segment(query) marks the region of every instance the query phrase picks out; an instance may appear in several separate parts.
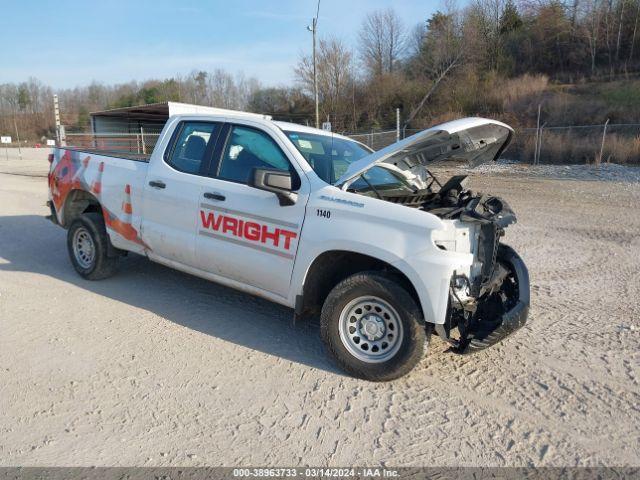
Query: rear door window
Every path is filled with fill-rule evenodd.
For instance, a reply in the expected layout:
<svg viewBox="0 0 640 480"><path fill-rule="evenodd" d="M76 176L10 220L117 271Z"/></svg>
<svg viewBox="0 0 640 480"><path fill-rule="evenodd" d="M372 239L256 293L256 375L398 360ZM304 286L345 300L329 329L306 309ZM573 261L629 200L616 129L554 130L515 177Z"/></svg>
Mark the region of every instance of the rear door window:
<svg viewBox="0 0 640 480"><path fill-rule="evenodd" d="M182 124L170 154L166 160L168 164L177 170L185 173L196 174L201 174L206 170L208 161L206 157L211 150L216 140L220 127L218 123L204 122L191 122L187 121Z"/></svg>

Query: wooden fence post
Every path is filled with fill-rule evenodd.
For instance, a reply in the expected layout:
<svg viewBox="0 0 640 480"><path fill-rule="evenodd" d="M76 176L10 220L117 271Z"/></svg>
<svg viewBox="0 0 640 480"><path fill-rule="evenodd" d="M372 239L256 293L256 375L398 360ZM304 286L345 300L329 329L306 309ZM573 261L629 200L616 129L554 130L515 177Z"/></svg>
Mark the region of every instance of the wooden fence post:
<svg viewBox="0 0 640 480"><path fill-rule="evenodd" d="M537 122L536 135L534 153L533 165L537 164L538 156L538 150L540 131L540 120L541 108L541 104L539 104L538 107Z"/></svg>
<svg viewBox="0 0 640 480"><path fill-rule="evenodd" d="M600 152L598 157L596 157L596 165L598 166L601 164L602 160L604 147L607 128L610 119L607 119L604 125L602 139L601 145Z"/></svg>

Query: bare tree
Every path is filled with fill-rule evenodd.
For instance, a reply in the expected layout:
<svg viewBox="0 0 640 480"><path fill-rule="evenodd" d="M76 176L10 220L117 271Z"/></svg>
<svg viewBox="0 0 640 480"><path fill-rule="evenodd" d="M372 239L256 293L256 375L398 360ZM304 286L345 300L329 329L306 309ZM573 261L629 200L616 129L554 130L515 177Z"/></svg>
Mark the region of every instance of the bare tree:
<svg viewBox="0 0 640 480"><path fill-rule="evenodd" d="M636 11L633 30L630 46L629 52L628 61L631 62L633 58L634 48L636 38L638 22L638 18L640 17L640 2L637 2L638 6Z"/></svg>
<svg viewBox="0 0 640 480"><path fill-rule="evenodd" d="M482 43L482 48L485 52L485 57L484 59L488 67L497 71L502 51L502 38L500 34L500 20L504 10L505 4L505 0L474 0L471 5L469 14L473 18L478 36Z"/></svg>
<svg viewBox="0 0 640 480"><path fill-rule="evenodd" d="M410 113L404 123L404 130L423 108L429 99L437 89L442 81L456 68L461 65L464 55L464 42L462 23L457 11L451 7L447 13L437 12L428 20L423 39L419 60L419 69L431 82L431 86Z"/></svg>
<svg viewBox="0 0 640 480"><path fill-rule="evenodd" d="M620 49L622 36L622 30L624 21L625 5L625 0L621 0L619 3L619 10L618 29L616 42L615 59L617 63L619 60Z"/></svg>
<svg viewBox="0 0 640 480"><path fill-rule="evenodd" d="M602 6L598 0L591 0L583 3L585 11L584 19L581 23L581 25L587 44L589 52L591 74L594 75L596 67L596 59L598 52L601 33Z"/></svg>
<svg viewBox="0 0 640 480"><path fill-rule="evenodd" d="M427 31L426 26L426 22L420 22L413 28L407 38L406 46L407 52L408 57L413 58L420 56L423 46Z"/></svg>
<svg viewBox="0 0 640 480"><path fill-rule="evenodd" d="M352 53L340 40L333 38L320 40L317 56L317 70L320 105L323 115L329 114L341 124L346 123L346 117L349 111L349 104L353 96L354 70ZM294 70L298 81L306 92L311 95L313 91L313 61L310 55L305 55L300 58L298 65Z"/></svg>
<svg viewBox="0 0 640 480"><path fill-rule="evenodd" d="M393 9L374 11L365 17L359 35L360 44L359 48L362 61L371 75L377 76L387 73L394 73L406 48L406 32L402 22Z"/></svg>

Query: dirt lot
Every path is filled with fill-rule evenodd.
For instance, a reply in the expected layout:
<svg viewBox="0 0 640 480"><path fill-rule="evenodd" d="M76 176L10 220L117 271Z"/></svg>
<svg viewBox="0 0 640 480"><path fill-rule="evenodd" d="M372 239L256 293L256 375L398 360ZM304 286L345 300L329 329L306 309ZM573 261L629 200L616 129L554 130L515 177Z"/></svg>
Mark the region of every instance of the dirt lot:
<svg viewBox="0 0 640 480"><path fill-rule="evenodd" d="M0 147L0 173L4 173L16 175L39 176L46 174L46 170L48 166L46 159L48 154L52 151L50 147L44 148L23 148L21 149Z"/></svg>
<svg viewBox="0 0 640 480"><path fill-rule="evenodd" d="M125 260L117 277L96 283L80 280L67 260L64 231L45 221L46 179L0 174L0 465L266 465L514 465L640 465L640 303L640 183L543 179L535 176L512 175L486 172L474 178L474 186L505 196L519 215L519 223L508 231L507 238L529 265L532 282L531 323L504 343L474 356L454 356L435 338L430 353L412 374L393 383L375 384L349 378L336 369L323 351L316 324L292 325L290 310L134 257Z"/></svg>

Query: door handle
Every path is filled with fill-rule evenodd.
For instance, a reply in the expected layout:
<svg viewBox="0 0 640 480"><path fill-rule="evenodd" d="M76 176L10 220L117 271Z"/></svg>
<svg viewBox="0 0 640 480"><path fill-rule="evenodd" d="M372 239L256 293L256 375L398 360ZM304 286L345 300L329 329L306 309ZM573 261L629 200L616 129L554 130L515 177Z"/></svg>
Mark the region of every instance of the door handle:
<svg viewBox="0 0 640 480"><path fill-rule="evenodd" d="M225 201L226 199L227 198L223 195L218 193L205 192L204 195L205 198L208 199L220 201Z"/></svg>
<svg viewBox="0 0 640 480"><path fill-rule="evenodd" d="M164 182L160 181L149 181L149 186L159 189L163 189L167 186L166 185Z"/></svg>

